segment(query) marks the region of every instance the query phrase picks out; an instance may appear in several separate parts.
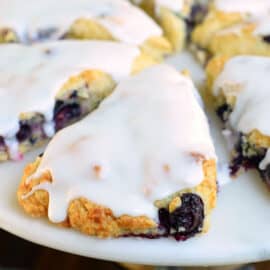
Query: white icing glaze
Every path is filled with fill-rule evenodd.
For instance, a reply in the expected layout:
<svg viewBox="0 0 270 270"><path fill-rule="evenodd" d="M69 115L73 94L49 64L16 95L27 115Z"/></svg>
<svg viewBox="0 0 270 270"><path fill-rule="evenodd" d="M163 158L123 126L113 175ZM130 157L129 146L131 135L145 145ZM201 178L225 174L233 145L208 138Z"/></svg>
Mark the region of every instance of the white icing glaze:
<svg viewBox="0 0 270 270"><path fill-rule="evenodd" d="M219 162L218 165L217 169L218 171L218 185L219 187L223 187L228 184L232 183L233 180L230 175L230 170L228 164L230 163L226 162Z"/></svg>
<svg viewBox="0 0 270 270"><path fill-rule="evenodd" d="M141 44L150 37L162 35L162 30L156 23L141 10L124 0L46 0L28 0L27 5L23 6L21 0L1 0L0 5L0 27L9 27L15 29L21 39L27 42L35 41L38 37L39 31L45 31L49 29L57 30L51 36L52 39L56 39L64 35L75 20L79 18L88 18L93 19L105 27L115 38L124 42L137 45Z"/></svg>
<svg viewBox="0 0 270 270"><path fill-rule="evenodd" d="M230 116L229 122L232 127L239 132L248 133L253 130L256 129L260 130L263 134L270 136L270 128L268 116L270 112L269 99L270 101L270 93L269 89L270 81L270 58L266 57L252 56L239 56L233 58L226 63L224 68L216 80L214 86L214 94L218 95L221 89L229 90L231 94L235 95L237 99L234 110ZM234 92L230 91L230 89L236 89Z"/></svg>
<svg viewBox="0 0 270 270"><path fill-rule="evenodd" d="M139 74L121 82L111 96L106 99L97 110L79 122L59 132L49 144L43 156L41 163L36 172L28 181L39 176L46 171L50 171L53 179L52 183L46 183L36 186L28 196L36 190L43 189L48 190L50 198L48 215L51 221L58 222L65 220L67 206L71 200L80 197L84 197L94 202L111 208L116 216L127 214L134 216L141 215L146 215L153 219L157 218L157 210L152 203L157 199L161 199L182 189L198 185L203 180L202 159L192 156L196 154L204 156L206 159L215 158L215 154L209 131L207 120L194 95L194 87L191 81L167 65L160 65L145 70Z"/></svg>
<svg viewBox="0 0 270 270"><path fill-rule="evenodd" d="M270 148L269 148L266 153L265 157L264 158L259 165L259 167L261 170L265 170L270 163Z"/></svg>
<svg viewBox="0 0 270 270"><path fill-rule="evenodd" d="M63 41L59 42L52 42L34 45L30 47L22 45L1 45L0 56L0 127L0 135L8 137L12 137L18 131L18 118L20 113L25 112L38 112L42 113L46 116L47 122L51 120L56 93L67 80L72 76L76 75L85 70L92 69L99 69L112 75L115 80L118 80L129 75L131 71L133 62L140 52L137 48L129 45L111 42L87 41L83 42L69 41ZM51 130L46 130L51 134Z"/></svg>
<svg viewBox="0 0 270 270"><path fill-rule="evenodd" d="M246 13L252 16L259 16L263 14L266 14L270 12L270 1L268 0L215 0L214 3L216 8L225 12L235 12Z"/></svg>
<svg viewBox="0 0 270 270"><path fill-rule="evenodd" d="M53 121L47 121L49 122L45 122L43 126L44 131L47 137L50 138L55 134L55 126Z"/></svg>
<svg viewBox="0 0 270 270"><path fill-rule="evenodd" d="M270 127L269 123L270 107L270 93L269 89L270 81L270 58L266 57L252 56L239 56L233 58L226 63L223 70L214 83L214 94L218 95L222 89L226 92L236 97L236 103L234 109L229 118L229 123L232 128L237 131L246 134L256 129L266 136L270 136ZM265 159L260 166L265 167L267 162L270 163L270 153L268 153Z"/></svg>
<svg viewBox="0 0 270 270"><path fill-rule="evenodd" d="M11 159L15 161L20 161L23 157L23 156L19 151L19 145L18 141L14 138L7 138L9 139L5 139L5 144L6 144L8 148L8 152Z"/></svg>
<svg viewBox="0 0 270 270"><path fill-rule="evenodd" d="M262 17L257 23L256 30L255 28L254 34L257 35L262 36L266 36L270 34L270 15L269 15Z"/></svg>
<svg viewBox="0 0 270 270"><path fill-rule="evenodd" d="M176 13L180 13L182 11L184 3L184 0L155 0L157 11L158 14L161 7L164 7Z"/></svg>

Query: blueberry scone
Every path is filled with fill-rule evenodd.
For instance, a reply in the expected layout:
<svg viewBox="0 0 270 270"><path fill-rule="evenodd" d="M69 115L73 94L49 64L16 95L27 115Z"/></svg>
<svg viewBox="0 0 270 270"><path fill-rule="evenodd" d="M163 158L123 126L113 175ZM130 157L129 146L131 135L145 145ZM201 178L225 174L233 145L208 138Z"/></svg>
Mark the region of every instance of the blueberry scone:
<svg viewBox="0 0 270 270"><path fill-rule="evenodd" d="M30 43L38 41L75 38L77 39L114 40L138 46L145 51L157 58L159 58L171 52L171 45L168 40L164 38L162 30L157 23L141 10L125 0L56 0L28 0L22 13L22 2L19 0L0 0L0 42L18 42Z"/></svg>
<svg viewBox="0 0 270 270"><path fill-rule="evenodd" d="M175 51L179 51L184 47L190 32L198 22L200 22L204 16L206 12L206 5L201 4L197 1L193 0L133 0L133 2L137 4L147 11L147 13L157 20L157 21L161 26L163 30L165 35L170 41Z"/></svg>
<svg viewBox="0 0 270 270"><path fill-rule="evenodd" d="M140 52L138 48L129 45L111 42L91 41L63 41L61 42L52 42L28 46L16 44L1 45L0 56L0 92L1 96L0 103L0 160L15 159L20 159L23 153L42 143L52 136L58 130L79 119L97 107L100 101L113 91L117 81L135 72L155 63L152 59Z"/></svg>
<svg viewBox="0 0 270 270"><path fill-rule="evenodd" d="M138 74L120 82L113 93L101 103L98 109L79 122L60 131L49 144L43 155L26 167L17 193L20 204L27 213L34 217L48 216L51 222L74 228L86 234L101 237L139 236L150 238L174 236L176 240L184 240L208 229L208 218L216 202L216 158L206 118L194 95L194 87L190 79L180 74L171 67L164 65L159 65L146 69Z"/></svg>
<svg viewBox="0 0 270 270"><path fill-rule="evenodd" d="M231 174L235 175L243 169L256 168L265 182L270 189L270 127L269 123L270 105L270 93L269 89L270 77L270 58L259 56L238 56L227 60L224 56L215 58L209 63L207 68L209 93L214 97L214 102L217 114L224 123L224 134L228 140L232 149Z"/></svg>
<svg viewBox="0 0 270 270"><path fill-rule="evenodd" d="M219 55L223 54L228 56L245 55L243 54L270 56L270 1L266 0L260 0L256 1L252 0L216 0L211 2L208 14L203 22L196 27L192 35L193 47L196 53L196 55L202 62L206 62L208 58L214 55Z"/></svg>

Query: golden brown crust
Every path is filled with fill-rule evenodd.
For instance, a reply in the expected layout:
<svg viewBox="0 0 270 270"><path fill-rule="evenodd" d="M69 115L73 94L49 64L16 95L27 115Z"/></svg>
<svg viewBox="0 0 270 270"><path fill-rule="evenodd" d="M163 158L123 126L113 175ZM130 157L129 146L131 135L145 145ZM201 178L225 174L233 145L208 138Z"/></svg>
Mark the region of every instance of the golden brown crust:
<svg viewBox="0 0 270 270"><path fill-rule="evenodd" d="M116 237L125 234L137 234L151 232L155 232L158 225L156 222L145 216L138 216L136 217L125 215L119 217L115 217L110 209L92 202L84 198L78 198L71 202L68 209L67 219L61 224L78 230L88 235L94 235L102 238L107 237ZM42 182L51 181L51 177L49 173L45 173L39 178L34 180L29 183L26 181L36 170L40 162L41 158L38 158L35 162L30 164L25 168L21 183L17 193L19 203L28 214L34 217L38 217L47 216L49 197L48 193L42 190L38 190L26 198L23 197L30 192L32 188ZM191 192L199 194L204 201L206 220L204 223L204 231L207 231L208 227L207 219L210 212L215 206L216 200L216 193L217 189L216 184L216 165L214 160L207 160L209 161L204 161L203 166L205 177L204 181L198 186L192 189L183 190L170 199L171 201L176 196L186 192Z"/></svg>
<svg viewBox="0 0 270 270"><path fill-rule="evenodd" d="M270 148L270 136L267 136L263 134L259 131L258 130L254 130L247 135L248 140L250 143L255 145L259 147L266 148Z"/></svg>
<svg viewBox="0 0 270 270"><path fill-rule="evenodd" d="M184 1L184 6L181 14L176 14L170 10L164 7L161 7L158 17L155 12L156 8L155 0L144 0L140 2L140 7L144 10L159 23L164 32L164 35L170 42L174 51L178 51L182 50L185 45L187 33L186 29L186 25L182 17L188 16L190 12L191 6L191 1L188 0Z"/></svg>
<svg viewBox="0 0 270 270"><path fill-rule="evenodd" d="M207 87L208 87L211 92L214 82L218 76L222 71L228 59L226 56L220 56L214 58L210 61L209 62L206 68L207 80Z"/></svg>
<svg viewBox="0 0 270 270"><path fill-rule="evenodd" d="M270 47L269 43L264 42L261 36L258 36L254 34L256 27L255 23L248 23L237 26L241 28L237 33L232 32L228 31L227 33L221 33L214 35L210 43L208 48L212 55L226 55L231 57L238 55L255 55L270 56Z"/></svg>
<svg viewBox="0 0 270 270"><path fill-rule="evenodd" d="M9 43L18 42L18 38L16 34L12 29L6 28L0 28L0 44L3 43Z"/></svg>
<svg viewBox="0 0 270 270"><path fill-rule="evenodd" d="M134 74L135 74L141 71L146 68L159 63L159 61L158 61L146 53L142 52L141 52L139 56L135 59L132 65L132 69L131 73Z"/></svg>
<svg viewBox="0 0 270 270"><path fill-rule="evenodd" d="M170 42L172 44L174 51L180 51L185 47L186 41L187 36L186 25L185 21L179 18L179 17L169 10L165 8L162 8L160 12L159 22L164 32L164 34Z"/></svg>
<svg viewBox="0 0 270 270"><path fill-rule="evenodd" d="M97 21L87 18L88 19L82 18L80 18L75 21L71 26L66 36L66 38L73 38L83 40L93 39L94 40L115 40L114 38L108 30L99 23Z"/></svg>
<svg viewBox="0 0 270 270"><path fill-rule="evenodd" d="M94 20L86 19L79 19L74 22L65 38L74 38L82 40L109 40L113 41L113 40L117 41L117 39L104 27L100 24ZM143 53L147 54L158 61L161 61L163 58L165 56L172 53L172 47L169 41L165 37L161 36L154 37L154 36L148 39L142 44L139 46Z"/></svg>
<svg viewBox="0 0 270 270"><path fill-rule="evenodd" d="M207 51L210 56L224 55L232 57L232 56L249 54L254 55L270 56L270 45L263 40L261 36L253 34L256 28L256 23L250 22L245 14L237 13L228 13L217 10L212 6L207 17L201 24L196 27L192 34L192 41L199 47Z"/></svg>
<svg viewBox="0 0 270 270"><path fill-rule="evenodd" d="M152 37L146 40L140 47L141 51L145 54L150 56L157 61L163 61L165 57L171 54L172 54L173 51L171 43L168 40L168 39L162 36L158 37Z"/></svg>
<svg viewBox="0 0 270 270"><path fill-rule="evenodd" d="M242 22L244 21L244 18L242 14L238 13L227 13L220 11L217 10L213 7L212 7L205 20L200 24L196 27L192 34L192 41L196 44L200 46L201 48L205 48L207 49L214 35L218 32L226 28Z"/></svg>

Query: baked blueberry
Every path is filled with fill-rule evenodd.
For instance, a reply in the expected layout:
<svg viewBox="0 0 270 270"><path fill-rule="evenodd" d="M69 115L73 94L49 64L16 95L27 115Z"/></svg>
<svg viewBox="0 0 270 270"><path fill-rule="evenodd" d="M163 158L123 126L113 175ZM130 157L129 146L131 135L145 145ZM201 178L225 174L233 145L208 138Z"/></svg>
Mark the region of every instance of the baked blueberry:
<svg viewBox="0 0 270 270"><path fill-rule="evenodd" d="M263 40L268 43L270 43L270 35L266 35L268 36L263 36Z"/></svg>
<svg viewBox="0 0 270 270"><path fill-rule="evenodd" d="M223 105L219 107L216 111L217 114L220 119L224 122L228 121L229 114L233 111L232 110L231 106L227 104L223 104Z"/></svg>
<svg viewBox="0 0 270 270"><path fill-rule="evenodd" d="M1 135L0 138L0 151L5 151L6 149L6 145L3 137Z"/></svg>
<svg viewBox="0 0 270 270"><path fill-rule="evenodd" d="M58 130L59 130L65 127L69 124L74 120L79 118L81 115L81 109L79 104L75 103L68 104L61 101L58 101L55 106L54 115L55 129Z"/></svg>
<svg viewBox="0 0 270 270"><path fill-rule="evenodd" d="M30 125L27 123L20 122L20 126L19 130L16 135L17 140L20 142L24 141L30 138L32 134L32 130Z"/></svg>
<svg viewBox="0 0 270 270"><path fill-rule="evenodd" d="M181 203L180 207L176 208L172 213L169 213L169 210L165 208L159 209L159 220L162 227L168 232L175 237L176 240L184 240L188 238L201 231L203 226L204 214L204 204L201 198L197 195L193 193L186 193L181 195Z"/></svg>

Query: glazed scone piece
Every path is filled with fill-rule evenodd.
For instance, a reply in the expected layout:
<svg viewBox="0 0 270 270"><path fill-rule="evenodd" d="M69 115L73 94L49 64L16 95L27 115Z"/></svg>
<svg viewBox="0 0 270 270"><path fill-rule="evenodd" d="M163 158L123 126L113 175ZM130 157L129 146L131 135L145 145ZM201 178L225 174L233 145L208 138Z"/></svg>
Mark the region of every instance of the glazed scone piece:
<svg viewBox="0 0 270 270"><path fill-rule="evenodd" d="M47 40L53 40L66 38L104 40L112 40L119 41L140 47L146 52L150 53L158 59L171 52L171 45L168 40L164 38L162 30L154 20L137 7L125 0L49 0L28 0L27 4L22 12L21 0L0 0L0 42L13 42L17 41L22 42L29 43Z"/></svg>
<svg viewBox="0 0 270 270"><path fill-rule="evenodd" d="M253 168L257 169L265 183L270 187L270 126L269 122L270 108L270 93L269 89L270 77L270 58L258 56L238 56L228 60L224 57L218 57L209 62L207 69L209 93L214 97L214 102L217 114L224 123L224 134L228 139L232 147L231 174L236 175L242 169L246 169Z"/></svg>
<svg viewBox="0 0 270 270"><path fill-rule="evenodd" d="M113 42L89 41L62 41L60 42L52 42L28 46L16 44L1 45L0 56L0 91L1 95L0 104L0 160L15 159L20 159L23 153L43 143L58 130L79 119L97 107L100 101L113 91L117 81L135 72L155 63L152 59L142 54L137 47Z"/></svg>
<svg viewBox="0 0 270 270"><path fill-rule="evenodd" d="M145 10L150 15L157 20L157 21L161 26L164 32L165 36L169 39L172 44L175 51L181 51L185 45L190 32L197 23L201 21L206 12L206 5L201 4L197 1L191 0L133 0L133 2L137 4Z"/></svg>
<svg viewBox="0 0 270 270"><path fill-rule="evenodd" d="M47 216L51 222L75 228L86 234L101 237L140 236L149 238L173 236L178 240L184 240L208 229L208 219L216 201L216 158L206 118L194 95L194 87L191 80L167 65L159 65L147 69L119 83L114 92L102 102L98 109L79 122L60 131L49 144L43 156L27 166L18 190L19 203L28 214L35 217Z"/></svg>
<svg viewBox="0 0 270 270"><path fill-rule="evenodd" d="M270 55L270 37L270 1L266 0L260 0L256 1L250 0L214 0L210 5L208 14L202 24L198 25L195 29L192 35L192 40L195 44L195 48L193 48L201 62L206 62L206 60L214 55L219 55L224 54L228 56L244 55L244 54L268 56Z"/></svg>

